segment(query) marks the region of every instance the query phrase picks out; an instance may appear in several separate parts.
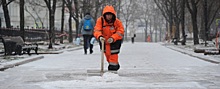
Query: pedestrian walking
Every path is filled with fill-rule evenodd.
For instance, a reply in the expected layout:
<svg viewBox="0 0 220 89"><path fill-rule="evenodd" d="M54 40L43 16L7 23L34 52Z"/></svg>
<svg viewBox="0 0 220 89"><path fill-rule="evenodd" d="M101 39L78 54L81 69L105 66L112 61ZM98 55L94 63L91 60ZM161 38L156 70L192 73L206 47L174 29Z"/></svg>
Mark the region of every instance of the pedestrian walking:
<svg viewBox="0 0 220 89"><path fill-rule="evenodd" d="M78 29L80 35L81 34L83 36L83 40L84 46L83 44L84 48L84 54L87 54L87 50L89 47L90 53L91 55L93 52L93 44L90 43L91 39L92 39L94 30L95 22L91 15L89 14L91 13L86 13L85 16L81 21L79 25L79 31Z"/></svg>
<svg viewBox="0 0 220 89"><path fill-rule="evenodd" d="M131 37L131 42L134 43L134 40L136 36L136 34L133 34L133 37Z"/></svg>
<svg viewBox="0 0 220 89"><path fill-rule="evenodd" d="M110 6L108 5L104 7L103 11L102 16L100 16L97 20L96 24L94 28L94 35L101 43L101 40L104 40L104 50L106 59L109 64L108 69L109 70L117 71L120 67L118 60L118 55L120 51L122 41L124 33L124 28L121 21L117 18L116 17L116 13L113 6Z"/></svg>

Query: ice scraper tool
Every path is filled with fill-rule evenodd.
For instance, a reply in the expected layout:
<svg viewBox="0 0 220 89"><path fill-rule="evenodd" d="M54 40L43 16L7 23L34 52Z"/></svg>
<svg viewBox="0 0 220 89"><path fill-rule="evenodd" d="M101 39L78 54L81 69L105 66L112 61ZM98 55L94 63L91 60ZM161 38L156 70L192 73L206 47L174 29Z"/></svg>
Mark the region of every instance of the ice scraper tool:
<svg viewBox="0 0 220 89"><path fill-rule="evenodd" d="M101 40L101 70L87 70L87 75L90 76L102 76L104 73L104 40Z"/></svg>

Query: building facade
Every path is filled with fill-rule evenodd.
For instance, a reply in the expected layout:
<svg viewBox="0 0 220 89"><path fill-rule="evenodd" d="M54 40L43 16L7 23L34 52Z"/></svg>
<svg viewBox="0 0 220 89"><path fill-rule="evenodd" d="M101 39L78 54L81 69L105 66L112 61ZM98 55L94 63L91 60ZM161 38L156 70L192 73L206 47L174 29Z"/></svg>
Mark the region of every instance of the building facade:
<svg viewBox="0 0 220 89"><path fill-rule="evenodd" d="M25 2L25 12L24 10L25 18L25 28L48 28L49 26L49 12L47 7L46 6L45 2L43 0L39 1L37 1L38 3L41 2L40 5L32 5L34 4L29 2L32 0L28 0L30 1ZM15 2L10 3L8 6L9 13L10 17L11 25L14 27L20 27L20 11L19 2L13 1ZM62 8L59 2L58 1L55 13L55 26L56 30L60 30L61 28L61 22ZM6 27L4 16L4 13L1 5L0 9L1 27ZM67 30L69 29L68 26L69 13L65 11L65 15L64 20L65 18L64 25L64 30L68 31ZM73 22L72 30L75 30L75 24L74 20L72 20Z"/></svg>

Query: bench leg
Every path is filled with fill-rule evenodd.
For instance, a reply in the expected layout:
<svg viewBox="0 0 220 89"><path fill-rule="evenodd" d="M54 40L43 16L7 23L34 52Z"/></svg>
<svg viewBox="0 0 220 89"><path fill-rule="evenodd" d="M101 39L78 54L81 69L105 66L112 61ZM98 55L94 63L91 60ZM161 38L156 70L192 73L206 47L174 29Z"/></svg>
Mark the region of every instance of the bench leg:
<svg viewBox="0 0 220 89"><path fill-rule="evenodd" d="M8 50L5 49L5 54L4 52L5 56L8 55Z"/></svg>
<svg viewBox="0 0 220 89"><path fill-rule="evenodd" d="M22 48L19 44L18 46L17 44L15 53L19 55L22 55Z"/></svg>
<svg viewBox="0 0 220 89"><path fill-rule="evenodd" d="M38 56L38 47L35 48L35 52Z"/></svg>
<svg viewBox="0 0 220 89"><path fill-rule="evenodd" d="M32 48L28 48L27 51L28 55L32 55L30 53L31 49Z"/></svg>

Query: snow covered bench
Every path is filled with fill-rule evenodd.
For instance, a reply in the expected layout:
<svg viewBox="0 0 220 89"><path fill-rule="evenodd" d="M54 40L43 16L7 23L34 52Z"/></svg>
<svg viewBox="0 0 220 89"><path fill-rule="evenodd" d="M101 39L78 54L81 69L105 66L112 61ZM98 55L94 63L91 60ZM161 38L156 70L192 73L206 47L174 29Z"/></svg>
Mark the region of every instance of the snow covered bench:
<svg viewBox="0 0 220 89"><path fill-rule="evenodd" d="M34 50L37 55L38 53L37 54L38 48L38 44L34 43L36 44L26 44L20 36L17 36L13 37L2 37L2 41L4 45L5 53L5 55L9 55L13 54L14 51L14 54L18 54L21 55L25 53L28 53L30 56L30 51L33 50Z"/></svg>

